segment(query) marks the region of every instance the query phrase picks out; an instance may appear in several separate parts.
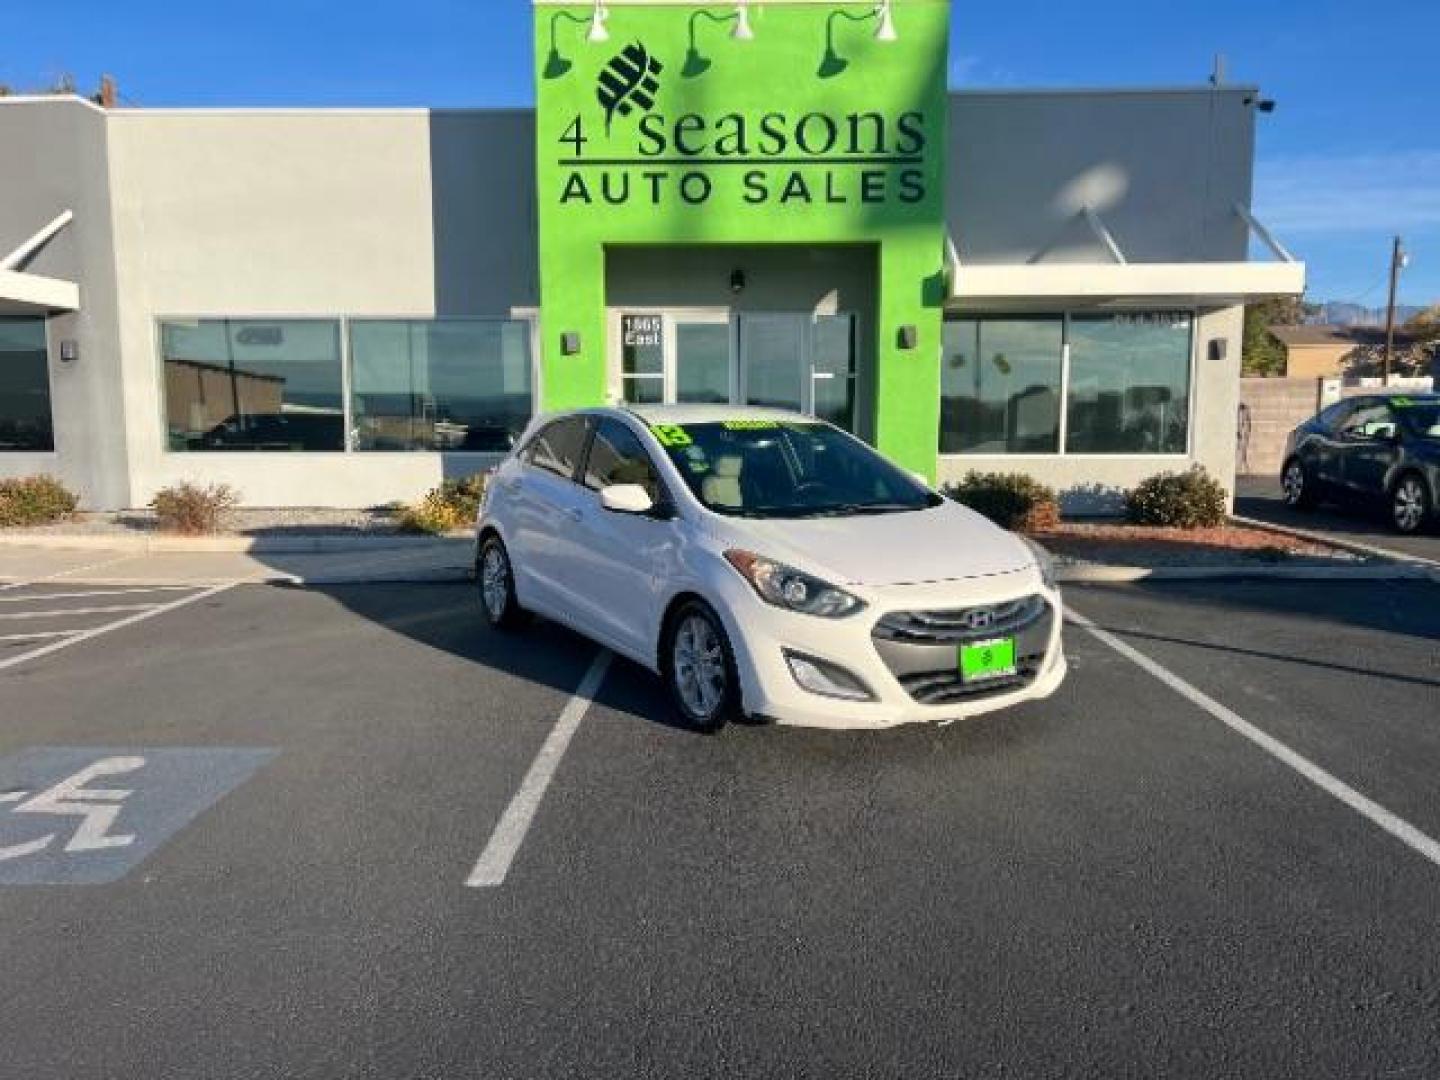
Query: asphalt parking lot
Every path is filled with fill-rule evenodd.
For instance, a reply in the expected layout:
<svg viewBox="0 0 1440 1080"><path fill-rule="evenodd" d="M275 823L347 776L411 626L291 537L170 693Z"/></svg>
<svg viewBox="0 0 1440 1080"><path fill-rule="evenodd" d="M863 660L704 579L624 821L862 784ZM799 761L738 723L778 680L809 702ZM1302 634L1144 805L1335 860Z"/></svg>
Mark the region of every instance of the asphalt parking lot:
<svg viewBox="0 0 1440 1080"><path fill-rule="evenodd" d="M1236 514L1274 524L1324 534L1340 540L1365 544L1440 564L1440 525L1433 524L1418 535L1402 536L1390 528L1383 509L1329 504L1310 510L1298 510L1285 505L1278 477L1237 477L1235 508Z"/></svg>
<svg viewBox="0 0 1440 1080"><path fill-rule="evenodd" d="M1117 648L1077 626L1067 632L1073 675L1055 699L953 727L845 734L736 725L710 738L671 725L657 684L623 660L610 662L589 706L571 695L598 668L594 647L546 623L510 638L484 630L466 585L245 586L173 592L186 603L0 669L0 1073L25 1077L560 1076L1432 1077L1440 1073L1440 851L1426 850L1440 829L1440 585L1233 582L1072 587L1067 597ZM80 595L72 577L0 591L5 614L157 601ZM139 611L0 621L0 627L101 627ZM502 873L471 883L498 843Z"/></svg>

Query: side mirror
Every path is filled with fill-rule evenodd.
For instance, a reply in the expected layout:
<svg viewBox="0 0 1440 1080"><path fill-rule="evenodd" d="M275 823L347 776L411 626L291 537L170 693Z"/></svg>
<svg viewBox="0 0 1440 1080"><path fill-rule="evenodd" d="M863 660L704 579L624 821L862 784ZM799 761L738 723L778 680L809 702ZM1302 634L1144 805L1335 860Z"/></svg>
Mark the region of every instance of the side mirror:
<svg viewBox="0 0 1440 1080"><path fill-rule="evenodd" d="M931 490L931 484L929 478L923 473L916 471L910 471L909 475L923 487L927 490Z"/></svg>
<svg viewBox="0 0 1440 1080"><path fill-rule="evenodd" d="M615 484L604 487L600 492L601 505L608 511L631 514L647 514L653 510L655 504L644 488L637 484Z"/></svg>

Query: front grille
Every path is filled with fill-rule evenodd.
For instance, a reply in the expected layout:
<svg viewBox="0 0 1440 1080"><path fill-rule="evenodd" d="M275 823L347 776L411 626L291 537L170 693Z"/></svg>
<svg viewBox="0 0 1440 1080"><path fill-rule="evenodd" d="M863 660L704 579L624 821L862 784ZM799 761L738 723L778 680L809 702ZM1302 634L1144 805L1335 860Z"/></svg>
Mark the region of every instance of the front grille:
<svg viewBox="0 0 1440 1080"><path fill-rule="evenodd" d="M958 643L1017 635L1050 610L1043 596L1036 594L1012 601L951 610L893 612L881 617L872 632L875 637L896 641L922 643Z"/></svg>
<svg viewBox="0 0 1440 1080"><path fill-rule="evenodd" d="M1037 594L1001 603L958 609L894 612L882 616L872 629L872 640L882 660L908 694L919 704L935 705L975 700L1015 691L1035 681L1043 667L1052 632L1055 613L1043 596ZM1011 675L966 684L959 671L959 645L988 639L1013 636L1016 644L1016 673ZM976 611L985 612L984 619L971 618Z"/></svg>
<svg viewBox="0 0 1440 1080"><path fill-rule="evenodd" d="M1033 682L1040 672L1044 657L1043 652L1017 658L1016 674L968 684L962 680L958 670L919 673L901 676L899 682L917 703L933 705L980 699L1022 688Z"/></svg>

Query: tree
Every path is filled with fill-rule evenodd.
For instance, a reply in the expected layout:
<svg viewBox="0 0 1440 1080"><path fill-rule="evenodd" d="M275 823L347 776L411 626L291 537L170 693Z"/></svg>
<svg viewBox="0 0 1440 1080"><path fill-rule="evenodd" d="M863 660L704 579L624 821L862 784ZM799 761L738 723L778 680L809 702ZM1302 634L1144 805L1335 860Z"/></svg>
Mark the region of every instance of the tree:
<svg viewBox="0 0 1440 1080"><path fill-rule="evenodd" d="M1416 336L1420 341L1428 343L1440 342L1440 304L1436 304L1421 311L1408 320L1403 326L1404 330Z"/></svg>
<svg viewBox="0 0 1440 1080"><path fill-rule="evenodd" d="M1242 354L1242 374L1248 376L1275 376L1284 374L1286 361L1286 349L1269 331L1269 327L1277 325L1299 325L1318 310L1297 297L1273 297L1247 305L1245 313Z"/></svg>

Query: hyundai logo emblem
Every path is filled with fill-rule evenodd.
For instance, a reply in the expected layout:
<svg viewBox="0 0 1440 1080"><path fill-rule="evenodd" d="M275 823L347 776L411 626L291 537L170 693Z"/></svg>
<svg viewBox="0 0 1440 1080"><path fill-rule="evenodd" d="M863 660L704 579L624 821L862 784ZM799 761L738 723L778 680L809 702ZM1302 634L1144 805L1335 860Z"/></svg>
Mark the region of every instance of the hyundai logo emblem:
<svg viewBox="0 0 1440 1080"><path fill-rule="evenodd" d="M993 610L982 608L965 612L964 621L968 628L973 631L980 631L990 628L996 619Z"/></svg>

